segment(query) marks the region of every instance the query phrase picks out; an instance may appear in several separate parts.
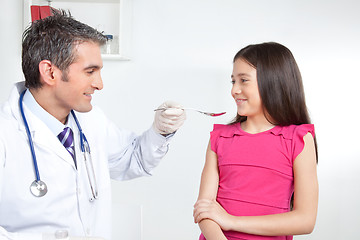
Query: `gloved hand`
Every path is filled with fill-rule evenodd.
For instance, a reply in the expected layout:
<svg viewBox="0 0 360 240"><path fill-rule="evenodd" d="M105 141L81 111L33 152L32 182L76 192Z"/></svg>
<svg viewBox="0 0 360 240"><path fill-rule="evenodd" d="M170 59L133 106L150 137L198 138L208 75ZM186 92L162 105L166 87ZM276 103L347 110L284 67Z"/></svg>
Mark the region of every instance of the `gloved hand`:
<svg viewBox="0 0 360 240"><path fill-rule="evenodd" d="M166 110L160 110L156 111L153 125L155 130L159 133L163 135L169 134L174 132L178 130L183 124L186 118L186 114L181 105L177 103L170 101L166 101L157 108L163 108Z"/></svg>

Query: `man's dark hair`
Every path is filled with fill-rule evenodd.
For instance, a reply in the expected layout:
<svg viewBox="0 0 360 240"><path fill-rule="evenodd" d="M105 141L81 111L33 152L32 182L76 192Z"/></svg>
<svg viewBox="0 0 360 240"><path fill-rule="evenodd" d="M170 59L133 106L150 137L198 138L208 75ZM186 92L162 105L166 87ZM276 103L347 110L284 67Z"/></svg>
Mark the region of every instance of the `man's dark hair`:
<svg viewBox="0 0 360 240"><path fill-rule="evenodd" d="M100 46L106 43L107 38L102 33L91 27L74 19L69 12L62 10L53 11L52 16L33 22L23 33L22 48L22 67L25 78L25 84L27 88L40 88L42 85L40 81L39 64L42 60L48 60L63 72L66 72L67 68L75 61L76 55L75 46L84 42L91 42L96 43Z"/></svg>

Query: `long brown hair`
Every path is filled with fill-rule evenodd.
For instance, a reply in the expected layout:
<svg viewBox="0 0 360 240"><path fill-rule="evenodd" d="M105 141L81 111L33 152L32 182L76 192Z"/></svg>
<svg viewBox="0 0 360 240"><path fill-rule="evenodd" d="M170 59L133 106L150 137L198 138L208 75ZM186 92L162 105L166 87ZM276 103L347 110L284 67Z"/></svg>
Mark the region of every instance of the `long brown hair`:
<svg viewBox="0 0 360 240"><path fill-rule="evenodd" d="M289 49L279 43L271 42L250 45L240 50L235 56L233 62L239 59L244 60L256 69L259 92L264 112L268 114L267 118L270 123L282 126L306 124L311 123L305 100L305 96L302 79L299 69L293 55ZM241 116L238 114L231 124L246 121L246 116ZM315 138L316 155L317 157L317 146Z"/></svg>

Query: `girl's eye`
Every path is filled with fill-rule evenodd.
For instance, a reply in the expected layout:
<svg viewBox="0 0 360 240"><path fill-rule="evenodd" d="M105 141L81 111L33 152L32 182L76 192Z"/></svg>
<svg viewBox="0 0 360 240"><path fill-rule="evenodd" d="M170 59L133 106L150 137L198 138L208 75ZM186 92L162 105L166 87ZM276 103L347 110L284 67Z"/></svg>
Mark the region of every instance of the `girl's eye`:
<svg viewBox="0 0 360 240"><path fill-rule="evenodd" d="M244 83L250 80L244 79L243 78L239 80L240 83ZM234 85L236 81L235 80L231 80L231 84Z"/></svg>

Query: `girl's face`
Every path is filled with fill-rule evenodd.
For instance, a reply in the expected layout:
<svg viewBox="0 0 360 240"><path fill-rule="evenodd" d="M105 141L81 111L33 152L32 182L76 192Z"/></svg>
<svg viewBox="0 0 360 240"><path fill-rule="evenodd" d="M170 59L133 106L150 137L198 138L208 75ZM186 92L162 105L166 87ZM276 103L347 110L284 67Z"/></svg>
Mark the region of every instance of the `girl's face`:
<svg viewBox="0 0 360 240"><path fill-rule="evenodd" d="M264 117L264 113L262 108L262 104L258 88L256 69L249 64L245 61L241 59L236 59L233 65L233 72L231 77L233 86L231 92L237 106L237 113L241 116L247 116L248 118L262 116L260 117Z"/></svg>

